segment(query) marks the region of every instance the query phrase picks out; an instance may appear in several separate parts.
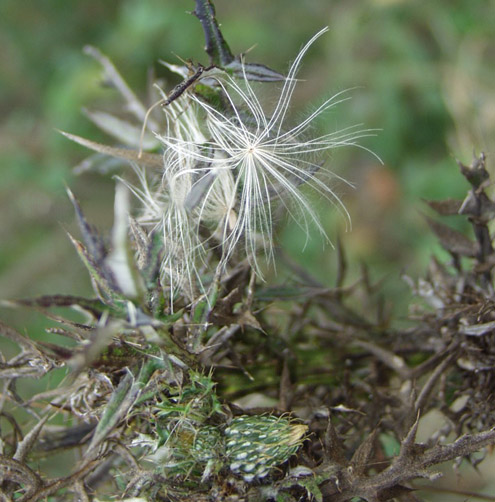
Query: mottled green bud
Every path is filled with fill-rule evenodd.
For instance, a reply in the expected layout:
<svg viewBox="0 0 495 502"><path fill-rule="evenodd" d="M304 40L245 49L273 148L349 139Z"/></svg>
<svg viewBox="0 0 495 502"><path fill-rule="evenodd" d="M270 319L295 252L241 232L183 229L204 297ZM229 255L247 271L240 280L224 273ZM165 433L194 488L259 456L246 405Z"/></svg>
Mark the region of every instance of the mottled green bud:
<svg viewBox="0 0 495 502"><path fill-rule="evenodd" d="M233 419L229 427L225 430L226 452L230 469L234 473L240 475L248 482L256 478L260 479L266 476L272 468L283 463L294 454L303 442L302 438L307 430L307 426L293 423L286 417L264 416L242 416Z"/></svg>

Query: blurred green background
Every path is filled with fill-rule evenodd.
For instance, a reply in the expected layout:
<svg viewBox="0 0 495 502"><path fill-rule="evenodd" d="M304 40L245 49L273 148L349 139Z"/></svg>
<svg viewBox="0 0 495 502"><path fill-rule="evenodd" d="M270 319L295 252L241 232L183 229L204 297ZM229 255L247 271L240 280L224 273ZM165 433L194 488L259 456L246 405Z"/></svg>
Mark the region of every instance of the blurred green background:
<svg viewBox="0 0 495 502"><path fill-rule="evenodd" d="M457 170L455 159L470 162L473 152L485 151L490 169L495 145L495 3L490 1L338 0L216 0L217 15L225 37L234 53L249 51L246 60L265 64L284 73L302 45L323 26L329 25L330 32L318 40L305 58L292 110L296 118L336 92L351 88L351 100L330 111L319 124L323 133L356 124L381 130L361 143L381 157L383 165L365 151L354 148L340 149L333 154L332 169L357 187L337 186L352 216L353 230L342 235L352 269L363 261L369 264L374 278L386 277L389 290L406 295L407 289L399 277L402 270L414 276L425 269L430 254L441 252L424 222L422 198L462 197L467 187ZM151 69L171 87L177 82L156 60L179 63L177 56L207 63L200 23L189 12L195 7L192 0L124 0L108 2L97 0L0 0L0 299L58 293L91 294L90 283L65 234L66 228L77 234L64 185L72 187L89 218L105 231L112 224L113 180L94 174L74 175L71 169L89 153L56 133L56 128L101 141L109 140L82 115L81 107L111 109L119 103L115 92L101 87L100 66L81 52L86 43L96 46L109 56L135 91L144 97ZM301 254L301 236L293 224L283 232L282 240L293 257L310 267L323 282L333 284L336 253L314 238ZM39 333L42 327L36 314L1 309L0 317L20 329ZM344 227L344 221L325 208L325 222L334 240Z"/></svg>
<svg viewBox="0 0 495 502"><path fill-rule="evenodd" d="M320 123L323 132L361 123L366 127L380 129L376 136L361 141L383 159L383 167L368 153L352 147L334 152L331 169L353 183L356 188L338 187L352 215L353 231L343 236L352 263L364 259L377 274L397 274L402 267L413 273L423 269L435 243L421 216L421 198L461 197L466 186L457 172L455 157L469 163L473 151L486 151L490 163L495 131L494 75L495 37L493 2L376 0L339 2L324 0L301 1L219 0L215 3L224 34L235 54L249 50L248 61L264 63L283 73L304 42L325 24L331 31L319 40L305 58L293 107L294 115L301 114L336 92L351 88L351 100L330 111ZM90 217L106 229L112 218L113 181L91 174L75 177L71 169L88 154L55 132L57 128L102 141L108 140L81 114L81 107L97 108L103 102L119 106L116 93L101 86L99 65L80 50L86 44L95 45L110 57L133 88L144 96L150 68L174 85L171 75L156 60L179 62L177 56L206 62L200 23L186 11L195 8L193 0L124 0L115 2L38 0L34 1L1 0L0 5L0 40L2 64L0 71L0 170L0 297L13 297L44 293L86 291L90 287L63 231L72 226L72 212L64 191L64 183L72 187ZM293 225L285 233L286 246L296 258L307 262L331 283L333 254L330 248L324 250L320 239L313 239L302 256L299 247L300 237ZM327 222L331 238L344 221L331 215Z"/></svg>

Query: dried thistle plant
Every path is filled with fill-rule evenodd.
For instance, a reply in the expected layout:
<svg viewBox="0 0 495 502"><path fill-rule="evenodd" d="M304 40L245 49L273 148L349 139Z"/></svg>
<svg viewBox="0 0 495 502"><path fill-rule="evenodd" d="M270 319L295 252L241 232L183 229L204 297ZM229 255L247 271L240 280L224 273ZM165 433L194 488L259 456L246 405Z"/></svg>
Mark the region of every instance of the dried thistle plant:
<svg viewBox="0 0 495 502"><path fill-rule="evenodd" d="M150 108L144 120L143 133L152 133L163 149L163 155L145 154L143 150L128 152L97 144L69 134L65 136L95 150L131 160L139 182L138 186L125 181L143 208L136 221L162 235L164 253L161 266L162 282L170 287L171 306L176 293L183 294L192 302L198 292L205 292L205 270L215 270L214 277L224 274L226 269L245 257L260 278L264 276L259 261L262 256L274 265L273 238L276 211L281 210L292 217L309 235L309 226L314 225L325 239L329 240L316 211L304 190L310 189L331 202L349 219L346 209L332 189L331 178L337 177L327 170L325 157L331 149L349 145L358 146L357 141L373 132L355 127L314 137L310 134L313 124L322 113L345 100L340 93L327 100L296 126L288 126L287 114L297 81L296 76L304 55L318 38L326 32L327 27L316 34L302 49L291 66L286 77L267 70L253 76L250 65L240 60L236 71L214 65L206 69L201 66L169 95L159 88L162 98ZM278 100L270 114L265 111L250 80L272 81L276 77L284 82ZM188 76L195 69L166 65L181 75ZM150 120L151 113L158 105L162 105L162 118ZM216 267L211 262L212 249L218 257ZM98 54L98 59L107 67L109 62ZM99 114L97 124L106 128ZM106 118L113 124L118 124L117 118ZM118 129L114 136L123 138Z"/></svg>
<svg viewBox="0 0 495 502"><path fill-rule="evenodd" d="M95 298L59 295L5 302L9 307L34 307L60 324L53 331L69 340L67 345L35 342L0 322L0 334L19 346L19 353L11 358L0 355L3 386L0 402L0 501L146 502L151 501L349 501L422 500L415 494L417 478L437 479L431 467L444 462L477 461L473 454L494 444L492 392L493 374L493 268L495 263L490 224L495 215L484 155L460 170L472 187L464 201L429 202L438 214L467 216L473 227L474 241L435 221L430 225L453 260L449 266L433 261L428 277L409 283L430 306L414 311L410 329L397 328L383 313L365 273L357 284L346 286L344 253L338 245L339 273L333 290L286 260L294 282L282 285L263 283L261 257L273 262L274 213L280 209L291 213L304 229L313 224L326 236L317 213L304 192L307 187L346 211L332 190L324 162L328 149L355 144L371 130L353 129L312 137L312 122L342 98L332 97L294 127L286 120L300 62L312 43L327 30L321 30L304 46L285 77L270 68L233 57L217 25L212 4L207 0L196 0L196 14L204 28L210 65L168 66L184 78L169 94L159 88L156 104L148 111L124 82L111 62L93 47L86 50L102 64L106 76L123 95L136 120L135 125L103 112L89 112L89 118L131 149L102 145L66 133L70 138L94 150L130 162L135 178L124 172L117 179L114 226L109 245L86 219L76 197L70 192L83 241L70 237L92 280ZM38 379L62 368L67 374L58 386L27 396L17 391L20 379ZM417 441L418 424L431 409L441 412L446 424L422 444ZM282 82L279 99L269 114L262 105L254 82ZM44 466L62 451L72 463L58 479L47 476ZM84 315L78 322L50 313L52 308L73 308ZM357 310L356 295L365 295L379 316ZM129 189L139 201L137 215L130 217Z"/></svg>

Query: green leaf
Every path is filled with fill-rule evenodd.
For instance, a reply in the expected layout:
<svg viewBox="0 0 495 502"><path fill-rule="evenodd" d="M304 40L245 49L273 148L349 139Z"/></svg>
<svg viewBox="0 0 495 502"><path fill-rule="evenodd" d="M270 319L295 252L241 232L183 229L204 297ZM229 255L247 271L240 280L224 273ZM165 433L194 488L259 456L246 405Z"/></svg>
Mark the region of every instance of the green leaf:
<svg viewBox="0 0 495 502"><path fill-rule="evenodd" d="M306 489L307 493L311 496L311 499L317 502L323 502L323 496L321 491L318 485L318 479L312 476L307 476L297 480L297 485L301 486Z"/></svg>
<svg viewBox="0 0 495 502"><path fill-rule="evenodd" d="M285 80L285 76L278 72L264 65L256 63L244 63L237 58L224 67L226 70L232 72L234 76L240 79L261 82L273 82Z"/></svg>
<svg viewBox="0 0 495 502"><path fill-rule="evenodd" d="M379 440L381 445L387 458L392 458L398 455L400 451L400 445L399 441L391 435L387 434L379 434Z"/></svg>
<svg viewBox="0 0 495 502"><path fill-rule="evenodd" d="M129 371L121 381L113 393L98 424L90 444L86 452L86 456L90 454L101 442L105 440L108 435L113 429L125 416L132 406L137 396L133 394L136 389L134 385L135 381L133 374Z"/></svg>
<svg viewBox="0 0 495 502"><path fill-rule="evenodd" d="M101 442L105 440L112 430L122 421L132 408L136 402L143 388L145 387L155 370L165 368L165 362L157 358L152 358L142 366L137 378L129 371L119 384L117 388L112 395L99 422L87 451L86 455L93 451Z"/></svg>

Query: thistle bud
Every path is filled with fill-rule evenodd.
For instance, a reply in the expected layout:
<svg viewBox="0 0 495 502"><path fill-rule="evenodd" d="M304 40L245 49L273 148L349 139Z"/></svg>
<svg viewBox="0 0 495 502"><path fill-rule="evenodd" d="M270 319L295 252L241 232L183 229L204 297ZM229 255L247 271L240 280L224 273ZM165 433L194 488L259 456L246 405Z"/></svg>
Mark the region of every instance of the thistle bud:
<svg viewBox="0 0 495 502"><path fill-rule="evenodd" d="M242 416L233 419L229 427L225 430L226 440L226 455L228 459L230 470L234 473L243 477L245 481L249 482L256 478L260 479L266 476L272 468L282 464L290 458L296 452L303 442L303 437L307 430L307 425L292 423L287 417L263 416Z"/></svg>

